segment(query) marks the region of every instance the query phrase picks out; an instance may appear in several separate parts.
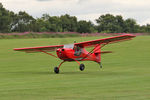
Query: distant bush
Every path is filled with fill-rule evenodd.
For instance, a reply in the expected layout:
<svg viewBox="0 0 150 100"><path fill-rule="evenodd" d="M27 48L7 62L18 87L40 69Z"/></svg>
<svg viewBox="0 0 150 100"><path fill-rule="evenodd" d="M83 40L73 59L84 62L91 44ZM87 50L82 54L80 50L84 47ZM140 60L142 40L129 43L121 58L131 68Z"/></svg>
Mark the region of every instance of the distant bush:
<svg viewBox="0 0 150 100"><path fill-rule="evenodd" d="M63 33L32 33L26 32L24 33L12 33L4 34L0 34L0 39L13 39L28 38L58 38L73 37L77 37L82 36L80 34L76 33L67 33L69 32Z"/></svg>
<svg viewBox="0 0 150 100"><path fill-rule="evenodd" d="M93 34L87 33L82 33L82 34L74 32L36 32L38 33L32 32L26 32L22 33L2 33L4 34L0 33L0 39L17 39L32 38L58 38L73 37L84 37L99 36L114 36L126 34L133 34L137 36L144 35L150 35L149 33L91 33Z"/></svg>

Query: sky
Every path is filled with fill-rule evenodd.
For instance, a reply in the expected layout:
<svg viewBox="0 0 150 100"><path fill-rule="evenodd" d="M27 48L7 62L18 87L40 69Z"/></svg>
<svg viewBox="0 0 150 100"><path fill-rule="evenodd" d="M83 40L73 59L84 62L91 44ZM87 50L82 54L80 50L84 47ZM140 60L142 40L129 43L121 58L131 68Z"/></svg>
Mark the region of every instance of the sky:
<svg viewBox="0 0 150 100"><path fill-rule="evenodd" d="M150 24L150 0L0 0L0 1L7 10L13 11L16 13L18 13L20 11L25 11L31 15L36 18L41 16L46 13L50 15L51 16L60 16L66 14L68 14L72 16L76 16L78 19L79 20L84 20L91 21L94 23L96 23L95 19L97 19L102 15L107 14L107 13L115 15L119 15L123 16L124 19L131 18L135 19L136 20L138 24L143 25Z"/></svg>

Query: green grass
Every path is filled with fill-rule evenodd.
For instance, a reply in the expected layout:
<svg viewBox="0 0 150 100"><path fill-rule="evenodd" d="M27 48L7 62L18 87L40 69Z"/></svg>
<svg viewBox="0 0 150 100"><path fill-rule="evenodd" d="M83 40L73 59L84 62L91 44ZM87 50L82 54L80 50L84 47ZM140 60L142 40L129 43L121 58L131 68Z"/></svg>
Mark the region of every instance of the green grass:
<svg viewBox="0 0 150 100"><path fill-rule="evenodd" d="M79 71L78 65L74 62L68 62L63 64L60 70L60 74L55 74L52 69L59 64L60 60L44 54L42 53L37 53L29 54L22 52L17 52L13 51L13 48L17 48L33 46L42 46L51 45L62 43L66 43L65 41L69 41L71 44L75 40L78 42L88 40L97 39L100 37L69 38L57 38L35 39L12 39L0 40L0 100L150 100L150 36L139 36L130 41L112 44L106 46L102 50L111 50L115 52L111 54L106 54L102 56L103 69L99 68L98 64L91 62L81 62L85 64L86 68L83 72ZM62 39L66 39L62 41L61 43Z"/></svg>

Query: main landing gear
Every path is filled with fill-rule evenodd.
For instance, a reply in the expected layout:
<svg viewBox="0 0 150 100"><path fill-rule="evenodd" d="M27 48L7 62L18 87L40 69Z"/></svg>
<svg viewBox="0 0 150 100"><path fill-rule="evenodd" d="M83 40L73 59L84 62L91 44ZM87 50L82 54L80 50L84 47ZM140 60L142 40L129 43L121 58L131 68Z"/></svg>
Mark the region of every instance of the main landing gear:
<svg viewBox="0 0 150 100"><path fill-rule="evenodd" d="M54 71L57 75L59 72L59 68L58 67L54 67Z"/></svg>
<svg viewBox="0 0 150 100"><path fill-rule="evenodd" d="M84 64L80 64L79 68L82 72L85 68L85 65Z"/></svg>
<svg viewBox="0 0 150 100"><path fill-rule="evenodd" d="M60 66L66 61L64 61L60 63L58 67L54 67L54 71L57 75L59 72ZM80 71L84 71L85 67L85 65L84 64L80 64L77 60L76 62L80 65L79 66ZM99 67L102 68L102 66L101 62L99 62L97 63L101 66Z"/></svg>
<svg viewBox="0 0 150 100"><path fill-rule="evenodd" d="M59 72L59 70L60 66L66 61L64 61L60 63L58 67L54 67L54 71L57 75ZM77 60L76 62L80 65L79 66L80 71L83 71L85 69L85 65L84 64L80 64Z"/></svg>
<svg viewBox="0 0 150 100"><path fill-rule="evenodd" d="M54 71L57 75L59 72L59 70L60 66L66 61L64 61L60 63L58 67L54 67Z"/></svg>

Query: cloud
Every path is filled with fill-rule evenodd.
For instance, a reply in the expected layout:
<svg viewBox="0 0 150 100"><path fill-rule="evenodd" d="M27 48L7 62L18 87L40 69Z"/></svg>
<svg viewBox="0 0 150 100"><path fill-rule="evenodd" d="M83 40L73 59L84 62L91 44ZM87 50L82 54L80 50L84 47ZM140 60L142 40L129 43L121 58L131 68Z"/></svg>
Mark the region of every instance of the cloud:
<svg viewBox="0 0 150 100"><path fill-rule="evenodd" d="M51 0L36 0L39 1L53 1Z"/></svg>
<svg viewBox="0 0 150 100"><path fill-rule="evenodd" d="M128 18L133 18L137 20L137 22L141 24L146 23L146 21L150 21L147 19L150 18L150 12L149 14L150 8L149 3L150 5L150 0L1 0L1 1L6 8L15 12L24 11L28 12L30 14L35 17L41 17L42 14L47 13L50 15L57 16L59 16L66 13L71 15L76 16L80 19L92 20L93 21L101 15L103 14L110 13L116 15L122 15L125 19Z"/></svg>
<svg viewBox="0 0 150 100"><path fill-rule="evenodd" d="M150 2L149 0L112 0L112 1L120 4L123 5L135 7L136 6L148 6Z"/></svg>

